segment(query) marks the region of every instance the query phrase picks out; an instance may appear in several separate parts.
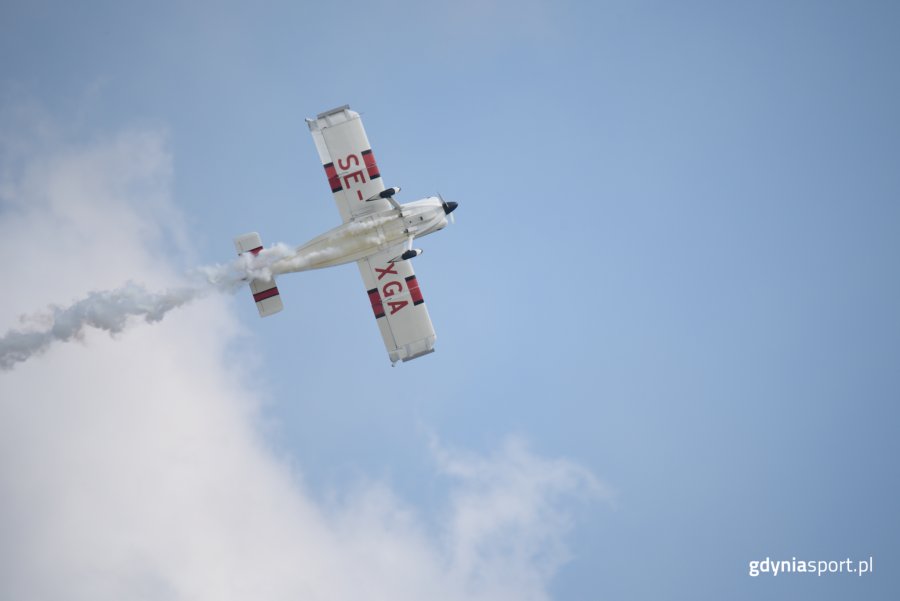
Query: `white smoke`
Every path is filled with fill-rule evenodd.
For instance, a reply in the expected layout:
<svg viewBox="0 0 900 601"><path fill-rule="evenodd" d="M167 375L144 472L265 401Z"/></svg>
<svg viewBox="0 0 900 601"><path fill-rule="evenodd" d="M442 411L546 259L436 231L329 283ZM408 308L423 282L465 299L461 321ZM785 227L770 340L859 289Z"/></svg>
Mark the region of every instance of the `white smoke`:
<svg viewBox="0 0 900 601"><path fill-rule="evenodd" d="M54 307L46 314L21 319L47 324L44 328L33 330L12 330L0 339L0 369L7 370L37 354L44 351L55 342L64 342L82 337L85 328L94 327L113 334L121 332L129 322L130 317L142 317L149 323L159 321L171 310L195 298L200 291L195 288L183 288L160 293L152 293L137 284L130 283L120 289L109 291L95 292L65 308Z"/></svg>
<svg viewBox="0 0 900 601"><path fill-rule="evenodd" d="M117 289L93 292L65 307L52 306L46 312L18 318L20 322L33 324L31 328L8 331L0 340L0 370L7 370L48 349L53 343L82 338L86 328L95 328L113 334L120 333L131 324L139 322L135 318L141 318L147 323L159 322L172 310L213 292L235 292L252 279L272 280L272 263L293 256L293 250L288 245L278 244L255 255L245 253L231 263L200 267L195 271L192 284L169 289L162 292L153 292L138 284L130 282Z"/></svg>
<svg viewBox="0 0 900 601"><path fill-rule="evenodd" d="M225 292L232 292L253 279L269 281L275 276L292 270L275 267L289 261L295 261L291 264L294 270L300 270L305 266L295 260L295 249L283 243L279 243L261 251L257 254L245 253L230 263L205 266L200 267L195 270L194 277L202 281L196 285L201 288L211 288Z"/></svg>

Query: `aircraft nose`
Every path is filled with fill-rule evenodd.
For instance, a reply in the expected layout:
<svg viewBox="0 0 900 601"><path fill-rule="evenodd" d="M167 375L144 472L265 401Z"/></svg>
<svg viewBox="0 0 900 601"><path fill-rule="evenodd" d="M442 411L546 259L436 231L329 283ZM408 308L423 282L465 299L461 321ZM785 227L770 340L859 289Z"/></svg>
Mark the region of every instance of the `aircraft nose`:
<svg viewBox="0 0 900 601"><path fill-rule="evenodd" d="M453 212L457 207L459 203L455 202L451 201L452 202L443 202L443 207L445 214L449 214Z"/></svg>

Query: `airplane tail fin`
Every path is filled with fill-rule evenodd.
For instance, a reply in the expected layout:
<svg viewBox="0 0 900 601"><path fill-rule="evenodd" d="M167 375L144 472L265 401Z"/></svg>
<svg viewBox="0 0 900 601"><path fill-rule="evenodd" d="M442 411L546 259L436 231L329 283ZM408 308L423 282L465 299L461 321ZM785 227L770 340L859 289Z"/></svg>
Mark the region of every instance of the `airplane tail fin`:
<svg viewBox="0 0 900 601"><path fill-rule="evenodd" d="M261 318L280 312L283 308L283 304L274 277L270 280L255 279L248 282ZM258 254L263 248L261 239L258 233L253 232L236 237L234 241L238 256L248 252L254 255Z"/></svg>

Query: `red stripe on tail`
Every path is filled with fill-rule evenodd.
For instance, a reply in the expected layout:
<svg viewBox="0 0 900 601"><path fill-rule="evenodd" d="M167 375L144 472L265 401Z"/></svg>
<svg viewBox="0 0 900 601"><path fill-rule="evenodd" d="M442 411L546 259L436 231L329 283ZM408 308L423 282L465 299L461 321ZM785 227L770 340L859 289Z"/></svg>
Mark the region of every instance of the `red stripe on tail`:
<svg viewBox="0 0 900 601"><path fill-rule="evenodd" d="M254 301L258 303L266 299L279 295L278 287L273 287L269 289L258 293L253 295Z"/></svg>

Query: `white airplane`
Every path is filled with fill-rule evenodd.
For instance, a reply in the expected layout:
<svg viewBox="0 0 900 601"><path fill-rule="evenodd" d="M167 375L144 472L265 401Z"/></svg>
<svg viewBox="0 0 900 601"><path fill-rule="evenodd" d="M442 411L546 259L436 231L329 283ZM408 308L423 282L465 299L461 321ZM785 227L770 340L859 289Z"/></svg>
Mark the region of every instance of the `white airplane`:
<svg viewBox="0 0 900 601"><path fill-rule="evenodd" d="M448 222L448 217L457 207L457 202L445 202L441 197L430 197L401 205L394 198L400 187L385 188L359 115L346 105L325 112L307 121L342 219L343 224L298 247L292 256L278 260L271 265L272 280L255 279L249 282L261 318L282 311L283 305L273 275L329 267L352 262L357 263L392 365L433 352L436 335L410 260L423 252L413 248L413 240L444 228ZM259 234L254 232L237 237L234 242L239 255L246 253L258 254L263 248Z"/></svg>

